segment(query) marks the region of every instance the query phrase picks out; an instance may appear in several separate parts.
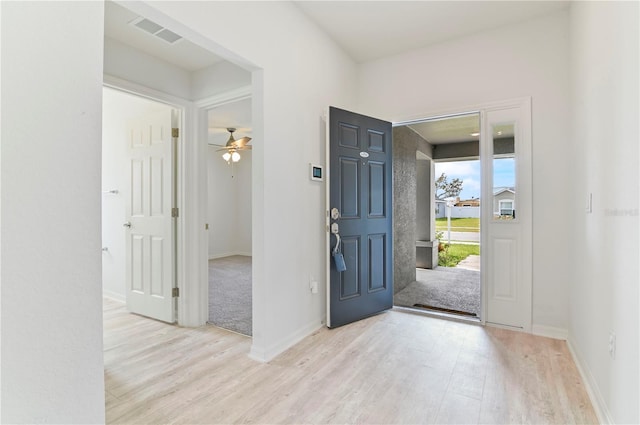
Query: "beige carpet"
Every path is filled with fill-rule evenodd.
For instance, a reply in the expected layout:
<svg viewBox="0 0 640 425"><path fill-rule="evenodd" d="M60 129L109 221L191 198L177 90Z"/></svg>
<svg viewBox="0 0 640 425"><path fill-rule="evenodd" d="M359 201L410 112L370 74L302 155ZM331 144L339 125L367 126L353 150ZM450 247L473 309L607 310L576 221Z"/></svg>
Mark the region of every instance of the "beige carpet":
<svg viewBox="0 0 640 425"><path fill-rule="evenodd" d="M252 258L247 256L230 256L209 261L209 323L236 332L246 335L252 335L252 283L251 264Z"/></svg>

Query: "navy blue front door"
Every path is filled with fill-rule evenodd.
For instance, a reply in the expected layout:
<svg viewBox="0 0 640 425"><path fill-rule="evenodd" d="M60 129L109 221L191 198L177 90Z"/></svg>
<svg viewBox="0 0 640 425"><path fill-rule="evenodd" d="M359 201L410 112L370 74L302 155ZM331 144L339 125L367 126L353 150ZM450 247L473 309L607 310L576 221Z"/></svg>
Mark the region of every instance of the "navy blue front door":
<svg viewBox="0 0 640 425"><path fill-rule="evenodd" d="M329 112L330 134L330 210L337 209L340 215L338 219L331 219L331 224L337 223L340 238L339 251L344 257L347 270L339 272L336 268L336 261L331 260L330 277L328 327L335 327L353 322L391 308L393 304L392 202L392 128L391 123L332 107ZM336 235L331 234L331 256L337 241Z"/></svg>

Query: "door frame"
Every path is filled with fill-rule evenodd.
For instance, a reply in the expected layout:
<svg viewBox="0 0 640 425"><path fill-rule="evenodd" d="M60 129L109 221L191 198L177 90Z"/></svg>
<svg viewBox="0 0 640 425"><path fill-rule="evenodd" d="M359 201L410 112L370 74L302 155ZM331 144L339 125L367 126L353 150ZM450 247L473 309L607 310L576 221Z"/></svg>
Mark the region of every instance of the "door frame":
<svg viewBox="0 0 640 425"><path fill-rule="evenodd" d="M179 289L180 295L177 300L176 324L187 327L197 327L205 324L208 319L208 255L206 231L204 227L206 220L206 202L201 201L207 194L206 164L207 130L207 109L227 103L255 97L256 93L260 94L253 85L238 88L194 102L175 96L120 78L103 74L103 86L139 97L166 104L179 111L181 123L181 130L178 142L176 168L176 203L180 213L176 221L176 248L175 263L177 280L176 285ZM255 298L257 274L255 270L256 265L252 265L252 285ZM255 135L260 132L258 117L254 119ZM252 211L253 228L255 229L256 213ZM252 106L253 112L260 111L259 106ZM251 249L256 255L256 245ZM256 185L252 183L252 191Z"/></svg>
<svg viewBox="0 0 640 425"><path fill-rule="evenodd" d="M483 148L488 142L483 130L486 112L494 110L511 109L519 108L520 114L520 125L522 129L522 137L526 139L531 149L526 153L529 157L529 164L532 164L532 135L531 112L531 96L515 98L488 102L449 109L433 111L416 115L395 117L392 121L394 127L436 119L476 113L480 114L480 152L481 170L487 169L484 164L490 159L482 157ZM532 308L533 278L532 274L533 254L532 214L533 210L532 195L532 168L523 171L529 175L531 188L528 194L523 194L520 204L524 204L530 210L531 219L528 228L523 232L527 243L523 244L523 255L525 272L526 280L525 284L526 310L524 314L525 320L521 331L532 333ZM488 308L488 256L481 256L481 313L480 322L483 326L488 324L486 320ZM483 229L488 229L490 217L486 214L481 214L481 247L488 246L489 236ZM518 328L489 323L490 326L518 330Z"/></svg>
<svg viewBox="0 0 640 425"><path fill-rule="evenodd" d="M186 154L185 149L186 145L185 141L190 137L189 121L191 117L193 107L191 102L129 81L106 74L103 77L103 86L112 89L138 97L165 104L178 111L180 118L180 133L178 138L177 155L174 162L176 168L174 177L176 196L176 204L179 209L180 213L175 222L174 233L176 250L174 256L174 274L178 280L173 285L178 288L181 294L187 291L183 282L189 282L191 277L188 269L185 265L185 249L188 241L184 238L186 218L182 212L185 211L185 164ZM188 321L187 315L189 310L186 297L181 296L177 298L176 324L183 325Z"/></svg>

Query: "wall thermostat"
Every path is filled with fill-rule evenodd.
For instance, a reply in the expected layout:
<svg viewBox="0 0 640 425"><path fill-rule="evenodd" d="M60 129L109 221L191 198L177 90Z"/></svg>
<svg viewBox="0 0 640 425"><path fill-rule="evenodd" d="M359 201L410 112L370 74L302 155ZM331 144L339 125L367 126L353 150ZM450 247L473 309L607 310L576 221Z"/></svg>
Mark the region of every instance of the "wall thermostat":
<svg viewBox="0 0 640 425"><path fill-rule="evenodd" d="M319 181L323 181L323 167L319 165L311 164L310 165L310 176L311 180Z"/></svg>

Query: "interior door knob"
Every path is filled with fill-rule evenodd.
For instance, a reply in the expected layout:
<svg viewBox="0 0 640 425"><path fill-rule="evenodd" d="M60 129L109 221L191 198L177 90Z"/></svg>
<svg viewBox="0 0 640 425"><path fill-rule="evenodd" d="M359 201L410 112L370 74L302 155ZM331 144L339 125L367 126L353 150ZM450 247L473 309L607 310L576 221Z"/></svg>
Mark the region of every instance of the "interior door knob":
<svg viewBox="0 0 640 425"><path fill-rule="evenodd" d="M127 222L123 224L123 227L131 228L131 223L129 222Z"/></svg>

